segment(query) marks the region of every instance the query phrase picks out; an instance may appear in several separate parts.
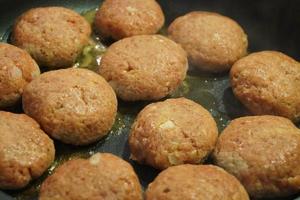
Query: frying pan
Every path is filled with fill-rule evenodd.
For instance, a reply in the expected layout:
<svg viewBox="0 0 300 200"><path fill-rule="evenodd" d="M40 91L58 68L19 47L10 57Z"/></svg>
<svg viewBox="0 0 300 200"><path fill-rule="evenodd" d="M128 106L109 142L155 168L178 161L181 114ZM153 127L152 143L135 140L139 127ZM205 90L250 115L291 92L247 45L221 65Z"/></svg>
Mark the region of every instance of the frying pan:
<svg viewBox="0 0 300 200"><path fill-rule="evenodd" d="M245 30L248 35L249 43L249 52L264 50L278 50L296 59L300 59L300 1L296 0L246 0L242 1L236 0L171 0L159 0L166 16L166 26L177 17L191 11L196 10L214 11L230 17L236 20ZM57 152L55 161L45 174L37 180L32 182L28 187L18 191L0 191L0 200L9 200L14 198L27 200L37 199L39 185L58 165L71 158L80 157L88 157L96 152L109 152L119 156L131 163L136 171L144 188L152 181L159 172L158 171L146 166L139 165L129 159L129 149L127 143L127 139L130 127L136 115L148 102L143 102L127 103L119 101L118 113L116 122L112 130L108 136L95 144L83 147L75 147L63 144L59 142L55 142ZM231 119L248 114L245 108L235 99L230 88L227 74L216 75L210 74L204 74L194 69L191 65L186 82L170 97L184 96L197 102L207 108L212 114L216 120L221 132ZM29 8L44 6L64 6L75 10L81 12L96 8L101 2L101 0L67 0L63 1L59 0L0 0L0 41L7 42L9 37L11 27L16 17ZM289 200L300 199L300 195L287 198L283 198ZM15 109L14 112L21 112L21 109Z"/></svg>

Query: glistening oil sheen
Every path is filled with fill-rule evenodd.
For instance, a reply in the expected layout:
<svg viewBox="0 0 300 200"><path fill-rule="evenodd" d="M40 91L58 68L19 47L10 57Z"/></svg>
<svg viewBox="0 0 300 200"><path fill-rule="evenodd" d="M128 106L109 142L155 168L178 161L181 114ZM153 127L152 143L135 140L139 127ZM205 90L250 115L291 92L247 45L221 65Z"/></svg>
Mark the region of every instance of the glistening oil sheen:
<svg viewBox="0 0 300 200"><path fill-rule="evenodd" d="M55 141L56 153L56 159L50 168L45 172L43 176L22 190L7 192L18 199L27 200L38 197L38 193L40 185L46 177L52 174L56 167L68 160L75 158L86 158L97 152L110 152L123 158L132 164L140 178L141 183L144 188L150 183L158 172L152 168L138 165L129 159L130 155L127 140L131 125L139 111L151 102L132 102L130 103L119 100L118 112L115 124L109 134L104 138L98 142L84 147L76 147ZM246 112L242 105L235 99L229 86L228 75L224 74L217 75L215 74L208 74L199 71L192 66L189 66L189 70L186 78L182 84L171 94L167 98L185 97L193 100L209 110L215 119L218 125L219 131L223 130L230 120L236 117L245 115ZM102 56L105 52L107 47L111 44L111 41L105 40L93 34L90 40L89 45L84 48L76 63L73 67L86 68L94 71L98 70ZM83 13L83 16L92 24L97 9L92 9ZM163 27L159 33L165 35L167 34L167 28ZM145 169L148 173L145 174Z"/></svg>

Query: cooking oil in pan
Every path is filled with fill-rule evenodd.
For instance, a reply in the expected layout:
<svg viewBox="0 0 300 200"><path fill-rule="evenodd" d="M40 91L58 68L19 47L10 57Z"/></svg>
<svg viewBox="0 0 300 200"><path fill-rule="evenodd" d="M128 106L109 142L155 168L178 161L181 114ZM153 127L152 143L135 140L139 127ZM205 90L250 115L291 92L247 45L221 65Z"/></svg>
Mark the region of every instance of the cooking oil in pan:
<svg viewBox="0 0 300 200"><path fill-rule="evenodd" d="M55 161L50 168L46 171L42 177L37 180L32 182L28 187L20 191L9 191L10 195L14 196L18 199L26 200L37 198L40 185L45 178L53 173L56 167L68 160L75 158L86 158L97 152L111 152L131 162L136 171L140 176L140 181L145 188L157 172L153 172L153 177L147 177L143 174L144 168L129 160L129 151L127 143L127 138L130 131L130 127L139 111L144 107L151 102L141 102L127 103L119 100L118 114L114 125L108 136L96 143L83 147L75 147L55 141L56 151L56 157ZM185 97L191 99L200 104L210 111L217 123L221 132L231 119L245 114L246 112L242 105L234 98L228 83L228 74L215 75L202 73L190 66L187 77L184 81L168 98ZM90 39L90 44L84 48L74 67L86 68L95 71L97 70L101 61L101 57L105 52L107 47L111 42L103 41L94 34ZM97 9L93 9L83 13L83 16L92 24ZM160 30L160 34L166 35L167 30L165 26Z"/></svg>

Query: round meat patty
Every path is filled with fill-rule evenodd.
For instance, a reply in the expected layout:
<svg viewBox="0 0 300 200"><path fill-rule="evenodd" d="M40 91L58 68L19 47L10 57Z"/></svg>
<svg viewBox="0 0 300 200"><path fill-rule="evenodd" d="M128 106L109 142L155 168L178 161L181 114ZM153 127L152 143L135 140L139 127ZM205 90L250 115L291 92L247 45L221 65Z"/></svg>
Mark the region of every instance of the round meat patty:
<svg viewBox="0 0 300 200"><path fill-rule="evenodd" d="M187 164L168 168L159 174L155 179L149 186L146 192L146 200L217 200L249 200L248 195L244 188L235 177L231 175L222 169L216 166L210 165L193 165Z"/></svg>
<svg viewBox="0 0 300 200"><path fill-rule="evenodd" d="M36 122L31 118L24 114L16 114L0 111L0 128L1 132L0 137L0 189L19 189L25 187L33 179L35 179L42 175L45 170L47 169L54 160L55 152L53 141L41 130L37 122Z"/></svg>
<svg viewBox="0 0 300 200"><path fill-rule="evenodd" d="M142 200L142 190L138 178L130 164L114 155L105 153L98 153L87 159L77 159L68 161L56 169L53 175L47 178L43 183L40 191L39 200L107 200Z"/></svg>
<svg viewBox="0 0 300 200"><path fill-rule="evenodd" d="M53 68L71 67L80 53L84 46L88 44L91 31L90 24L79 14L69 9L61 7L44 7L38 8L31 9L20 16L16 21L14 25L11 38L13 44L27 51L37 62L41 66L45 66Z"/></svg>
<svg viewBox="0 0 300 200"><path fill-rule="evenodd" d="M39 68L35 61L33 60L27 52L14 46L4 43L0 43L0 108L4 108L12 106L19 102L25 86L40 74Z"/></svg>
<svg viewBox="0 0 300 200"><path fill-rule="evenodd" d="M85 145L96 141L106 135L111 128L115 119L117 108L117 101L116 96L113 90L103 78L94 72L84 69L77 69L71 68L47 72L43 74L26 86L23 95L23 108L26 114L32 117L39 122L41 126L50 136L63 142L75 145Z"/></svg>
<svg viewBox="0 0 300 200"><path fill-rule="evenodd" d="M142 35L123 39L111 45L102 58L99 70L99 72L110 84L120 98L126 101L149 100L157 100L166 96L176 89L182 82L185 78L188 64L186 54L182 48L179 45L165 37L158 35Z"/></svg>
<svg viewBox="0 0 300 200"><path fill-rule="evenodd" d="M234 62L246 55L248 44L247 36L242 29L234 20L216 13L197 11L199 12L192 12L178 18L169 26L168 31L169 37L173 40L182 45L188 54L190 62L198 68L205 71L212 72L220 72L229 70Z"/></svg>
<svg viewBox="0 0 300 200"><path fill-rule="evenodd" d="M271 51L261 51L263 52L253 53L246 57L241 59L233 65L230 74L231 86L236 97L255 115L264 115L266 114L283 116L288 118L295 122L300 121L300 63L289 57L279 52Z"/></svg>
<svg viewBox="0 0 300 200"><path fill-rule="evenodd" d="M111 37L116 40L136 35L149 34L153 34L157 33L164 23L164 15L158 3L154 0L105 0L100 7L96 14L94 24L96 31L105 37Z"/></svg>
<svg viewBox="0 0 300 200"><path fill-rule="evenodd" d="M250 117L244 117L233 120L220 136L214 154L215 163L238 178L245 187L249 194L254 198L268 198L289 196L300 191L300 130L289 120L285 118L276 116L254 116Z"/></svg>
<svg viewBox="0 0 300 200"><path fill-rule="evenodd" d="M204 161L212 150L214 149L218 135L218 130L214 119L208 111L198 104L190 100L183 98L177 99L169 99L163 102L154 103L147 106L139 113L131 129L131 133L129 139L129 144L131 151L131 156L133 160L150 165L158 169L164 169L171 166L187 163L194 164L198 164Z"/></svg>

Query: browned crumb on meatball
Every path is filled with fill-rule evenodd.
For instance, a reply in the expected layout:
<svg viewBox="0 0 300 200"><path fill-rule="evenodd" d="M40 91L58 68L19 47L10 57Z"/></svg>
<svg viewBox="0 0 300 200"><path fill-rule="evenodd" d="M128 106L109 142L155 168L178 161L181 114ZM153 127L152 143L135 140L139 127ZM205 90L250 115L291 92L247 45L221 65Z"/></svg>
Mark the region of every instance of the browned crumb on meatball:
<svg viewBox="0 0 300 200"><path fill-rule="evenodd" d="M77 145L85 145L96 141L106 135L111 128L115 119L117 108L117 101L116 96L113 90L103 78L94 72L84 69L77 69L72 68L68 69L63 69L44 73L38 78L28 84L23 93L23 107L25 112L39 122L44 130L52 137L66 143Z"/></svg>
<svg viewBox="0 0 300 200"><path fill-rule="evenodd" d="M157 33L164 23L164 15L160 6L155 0L105 0L100 7L96 14L94 24L96 31L105 37L111 37L116 40L136 35L151 34Z"/></svg>
<svg viewBox="0 0 300 200"><path fill-rule="evenodd" d="M12 33L12 43L17 46L29 52L39 65L54 68L68 67L72 66L83 47L88 44L89 39L91 32L90 24L79 14L69 9L61 7L43 7L31 9L20 16L15 22Z"/></svg>
<svg viewBox="0 0 300 200"><path fill-rule="evenodd" d="M145 107L138 115L131 129L131 133L129 139L129 144L131 151L132 159L137 160L138 162L147 164L159 169L164 169L171 166L187 163L196 164L203 162L211 151L214 149L217 140L218 130L215 121L209 112L204 108L198 104L190 100L183 98L177 99L169 99L165 101L151 104Z"/></svg>
<svg viewBox="0 0 300 200"><path fill-rule="evenodd" d="M19 189L25 187L31 180L39 177L50 165L54 161L55 151L53 141L41 130L37 122L36 122L31 118L24 114L16 114L0 111L0 162L0 189Z"/></svg>
<svg viewBox="0 0 300 200"><path fill-rule="evenodd" d="M266 198L286 196L296 193L300 191L300 130L296 128L292 122L286 118L274 116L254 116L252 117L244 117L233 120L220 136L214 154L214 159L216 163L230 173L237 177L245 187L250 195L256 198Z"/></svg>
<svg viewBox="0 0 300 200"><path fill-rule="evenodd" d="M146 192L146 200L217 200L249 200L248 195L244 188L236 178L217 166L209 165L193 165L188 164L184 165L181 165L169 168L159 174L155 179L149 186Z"/></svg>
<svg viewBox="0 0 300 200"><path fill-rule="evenodd" d="M40 74L39 68L35 61L33 60L27 52L14 46L4 43L0 43L0 108L3 108L15 105L21 98L23 92L23 88L36 77Z"/></svg>
<svg viewBox="0 0 300 200"><path fill-rule="evenodd" d="M77 159L68 161L56 169L53 175L47 178L43 183L40 191L39 200L83 200L81 199L90 200L94 199L109 200L142 200L142 190L138 178L130 164L114 155L106 153L98 153L87 159Z"/></svg>
<svg viewBox="0 0 300 200"><path fill-rule="evenodd" d="M99 72L110 84L120 98L127 101L148 100L157 100L166 96L176 89L182 82L186 76L187 66L187 61L186 54L182 48L174 42L165 37L158 35L142 35L123 39L110 46L102 58L99 70Z"/></svg>
<svg viewBox="0 0 300 200"><path fill-rule="evenodd" d="M263 52L253 53L246 57L241 59L233 65L230 74L230 78L233 91L236 97L255 115L262 115L266 114L283 116L288 118L295 122L300 120L300 64L293 59L279 52L271 51L261 51Z"/></svg>
<svg viewBox="0 0 300 200"><path fill-rule="evenodd" d="M229 70L234 62L246 55L248 44L247 36L239 25L234 20L216 13L195 11L197 12L192 12L178 18L172 23L168 29L169 37L178 43L181 44L188 54L190 62L201 70L212 72L220 72Z"/></svg>

